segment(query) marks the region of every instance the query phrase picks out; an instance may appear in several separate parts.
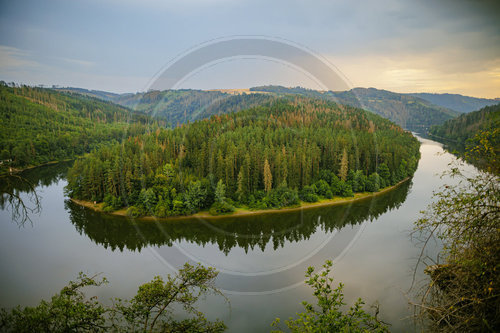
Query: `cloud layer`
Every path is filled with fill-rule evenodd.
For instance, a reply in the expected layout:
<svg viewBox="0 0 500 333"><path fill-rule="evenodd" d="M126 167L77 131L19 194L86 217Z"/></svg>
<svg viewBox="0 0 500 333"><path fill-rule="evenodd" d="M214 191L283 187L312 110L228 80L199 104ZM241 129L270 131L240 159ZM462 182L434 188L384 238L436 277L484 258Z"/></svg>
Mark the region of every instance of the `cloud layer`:
<svg viewBox="0 0 500 333"><path fill-rule="evenodd" d="M496 1L399 1L391 0L369 1L348 0L336 1L261 1L191 0L182 2L151 0L144 1L90 0L85 2L53 0L43 2L33 1L0 2L0 80L77 86L121 92L141 90L159 69L180 53L207 40L229 35L261 35L285 38L305 46L324 56L341 70L355 86L369 86L403 92L420 91L459 93L483 97L500 97L500 25L497 18L500 13L500 3ZM254 66L250 75L244 70L226 69L222 66L211 71L217 80L207 78L191 83L198 88L220 88L226 81L241 88L250 86L257 82L278 83L293 86L308 83L289 73L282 74L279 63L274 71L267 65Z"/></svg>

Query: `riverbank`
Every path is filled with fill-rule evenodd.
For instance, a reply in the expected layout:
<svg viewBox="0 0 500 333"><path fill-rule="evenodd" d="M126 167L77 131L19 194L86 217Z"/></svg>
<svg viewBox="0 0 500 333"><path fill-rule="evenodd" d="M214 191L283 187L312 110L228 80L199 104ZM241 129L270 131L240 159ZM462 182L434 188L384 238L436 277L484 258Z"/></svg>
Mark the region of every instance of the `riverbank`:
<svg viewBox="0 0 500 333"><path fill-rule="evenodd" d="M64 160L56 161L52 161L42 164L38 165L34 165L21 168L7 167L1 168L0 171L0 177L5 176L16 174L29 170L35 169L41 167L49 166L61 163L69 162L75 159L66 159Z"/></svg>
<svg viewBox="0 0 500 333"><path fill-rule="evenodd" d="M169 217L160 218L152 216L146 216L137 218L135 219L145 221L150 220L159 221L190 219L194 218L213 219L222 219L230 217L271 214L309 209L320 207L345 204L375 197L390 191L398 187L405 182L409 181L410 177L408 177L392 186L382 189L377 192L369 192L355 193L353 197L343 198L345 197L336 197L332 199L324 199L314 203L301 202L300 206L288 207L277 209L268 209L252 210L245 208L236 208L234 212L230 214L220 215L212 215L207 211L201 211L192 215ZM70 198L74 203L104 214L126 217L127 207L113 212L103 212L103 203L96 203Z"/></svg>

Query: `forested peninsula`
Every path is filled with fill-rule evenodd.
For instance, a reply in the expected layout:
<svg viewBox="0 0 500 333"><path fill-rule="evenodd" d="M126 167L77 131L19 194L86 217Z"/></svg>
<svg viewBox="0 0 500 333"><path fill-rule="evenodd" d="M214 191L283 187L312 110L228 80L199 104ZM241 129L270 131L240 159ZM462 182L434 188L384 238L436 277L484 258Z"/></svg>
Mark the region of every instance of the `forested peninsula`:
<svg viewBox="0 0 500 333"><path fill-rule="evenodd" d="M239 112L221 115L168 129L157 128L149 133L130 137L122 142L105 146L77 160L68 173L67 192L72 199L102 204L101 209L110 212L126 208L127 215L134 217L149 215L161 218L173 216L191 215L206 209L213 215L232 213L238 207L249 209L275 209L299 205L303 202L311 203L335 197L351 197L357 192L376 192L380 189L397 183L414 173L420 156L418 140L410 133L389 121L366 111L321 100L290 96Z"/></svg>

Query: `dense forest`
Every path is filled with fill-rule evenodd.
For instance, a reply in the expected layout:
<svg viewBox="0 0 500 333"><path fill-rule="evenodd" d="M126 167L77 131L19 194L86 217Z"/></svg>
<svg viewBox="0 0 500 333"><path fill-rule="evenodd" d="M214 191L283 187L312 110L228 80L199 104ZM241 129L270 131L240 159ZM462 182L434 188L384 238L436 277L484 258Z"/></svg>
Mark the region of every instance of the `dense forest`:
<svg viewBox="0 0 500 333"><path fill-rule="evenodd" d="M0 88L0 171L6 171L9 167L22 168L43 164L48 162L74 158L92 150L107 142L115 140L120 141L126 136L144 133L146 128L155 125L151 123L151 118L146 115L133 112L124 107L83 95L60 92L48 89L24 86L14 87L1 83Z"/></svg>
<svg viewBox="0 0 500 333"><path fill-rule="evenodd" d="M280 86L262 86L249 89L252 91L262 91L282 95L291 94L324 99L333 101L342 104L365 109L375 113L396 123L404 128L414 131L425 133L429 126L442 123L445 121L458 115L458 112L439 106L433 104L421 98L405 94L401 94L388 91L371 88L357 88L347 91L336 92L332 91L324 92L298 87L292 88L288 88Z"/></svg>
<svg viewBox="0 0 500 333"><path fill-rule="evenodd" d="M449 120L440 126L433 126L429 131L430 134L436 137L457 142L466 145L467 140L471 139L480 132L500 128L500 104L485 107L477 111L462 115L454 119Z"/></svg>
<svg viewBox="0 0 500 333"><path fill-rule="evenodd" d="M431 127L429 132L432 137L444 142L446 149L470 163L483 170L500 175L500 104L485 107L477 111L462 115L443 124L444 125Z"/></svg>
<svg viewBox="0 0 500 333"><path fill-rule="evenodd" d="M154 215L160 217L191 214L209 207L212 214L231 213L236 205L259 209L299 205L300 201L311 202L335 196L352 196L353 192L376 191L412 175L417 166L419 155L419 142L411 135L389 121L363 110L326 101L309 99L295 96L274 100L263 105L239 112L213 116L209 119L179 126L173 129L158 129L150 134L131 137L121 143L106 146L77 160L68 174L67 192L73 198L104 203L105 210L111 211L127 206L129 216Z"/></svg>

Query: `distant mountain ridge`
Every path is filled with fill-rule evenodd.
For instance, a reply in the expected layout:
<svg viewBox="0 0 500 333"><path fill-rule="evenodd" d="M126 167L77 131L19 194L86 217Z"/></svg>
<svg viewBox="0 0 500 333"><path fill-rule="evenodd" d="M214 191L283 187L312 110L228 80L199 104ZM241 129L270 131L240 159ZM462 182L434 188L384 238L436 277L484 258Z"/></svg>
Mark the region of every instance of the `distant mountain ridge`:
<svg viewBox="0 0 500 333"><path fill-rule="evenodd" d="M457 111L461 113L466 113L478 110L484 107L494 105L500 103L500 99L492 99L480 98L465 96L458 94L450 94L446 93L442 94L430 93L412 93L407 95L409 95L421 98L433 104Z"/></svg>
<svg viewBox="0 0 500 333"><path fill-rule="evenodd" d="M373 88L355 88L348 91L334 92L332 91L324 92L297 87L293 88L288 88L280 86L264 86L251 88L252 91L260 91L273 92L279 95L293 94L330 100L342 104L365 109L386 118L407 129L419 132L425 132L430 126L440 124L447 120L459 115L458 112L439 106L433 104L423 99L416 97Z"/></svg>
<svg viewBox="0 0 500 333"><path fill-rule="evenodd" d="M321 91L297 87L293 88L269 85L244 89L234 89L194 90L188 89L118 94L101 91L76 88L59 88L59 89L96 97L152 115L163 117L173 125L210 117L212 115L237 111L264 103L283 95L297 95L334 101L340 104L363 108L382 116L409 130L420 132L426 132L430 126L439 125L465 112L469 112L487 105L498 103L500 100L477 98L453 94L429 94L425 93L403 94L372 88L355 88L348 91ZM257 94L261 96L252 96Z"/></svg>

